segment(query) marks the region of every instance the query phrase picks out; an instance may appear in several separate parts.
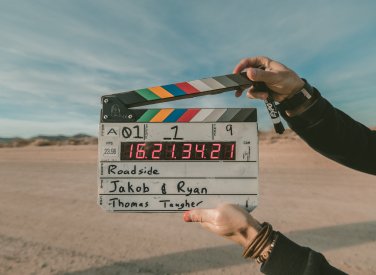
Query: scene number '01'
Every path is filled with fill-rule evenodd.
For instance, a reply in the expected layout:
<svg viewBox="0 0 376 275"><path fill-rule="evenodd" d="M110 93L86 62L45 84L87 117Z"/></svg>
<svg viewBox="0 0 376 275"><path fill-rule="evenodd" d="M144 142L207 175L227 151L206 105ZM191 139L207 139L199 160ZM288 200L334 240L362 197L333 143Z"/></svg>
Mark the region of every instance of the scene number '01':
<svg viewBox="0 0 376 275"><path fill-rule="evenodd" d="M121 142L121 160L146 160L150 161L167 160L230 160L235 160L236 150L235 142Z"/></svg>

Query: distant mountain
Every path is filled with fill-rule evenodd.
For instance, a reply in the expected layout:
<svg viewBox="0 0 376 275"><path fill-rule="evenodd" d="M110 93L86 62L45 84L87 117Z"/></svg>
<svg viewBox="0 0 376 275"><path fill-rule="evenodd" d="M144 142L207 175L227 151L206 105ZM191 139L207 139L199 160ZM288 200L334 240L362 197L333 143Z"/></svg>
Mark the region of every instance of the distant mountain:
<svg viewBox="0 0 376 275"><path fill-rule="evenodd" d="M80 133L72 136L56 135L57 136L40 135L27 139L17 137L11 138L0 138L0 147L19 147L31 145L36 146L67 145L77 145L94 144L98 144L97 137L92 136Z"/></svg>
<svg viewBox="0 0 376 275"><path fill-rule="evenodd" d="M0 137L0 143L5 143L10 142L14 140L20 139L22 139L18 137L10 138L4 138Z"/></svg>
<svg viewBox="0 0 376 275"><path fill-rule="evenodd" d="M77 134L73 136L55 135L57 136L40 135L30 138L33 139L46 139L52 141L61 141L69 139L76 139L85 138L89 138L93 137L85 134Z"/></svg>

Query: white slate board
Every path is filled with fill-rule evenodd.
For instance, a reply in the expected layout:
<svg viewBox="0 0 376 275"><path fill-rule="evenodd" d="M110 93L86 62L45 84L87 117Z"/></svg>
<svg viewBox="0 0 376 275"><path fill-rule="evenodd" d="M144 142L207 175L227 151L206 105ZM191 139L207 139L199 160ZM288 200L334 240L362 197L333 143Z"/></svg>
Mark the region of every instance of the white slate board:
<svg viewBox="0 0 376 275"><path fill-rule="evenodd" d="M258 138L256 122L196 122L194 123L101 123L98 150L98 203L105 211L124 212L179 212L197 207L202 208L212 208L224 202L242 205L251 210L257 206L258 198ZM142 152L143 144L162 144L164 142L193 144L202 143L230 142L236 144L233 159L222 160L218 159L161 159L151 160L151 151L144 156ZM139 159L132 159L127 155L124 160L124 155L132 153L122 151L122 143L129 147L134 143L133 157L138 143L141 149L137 152Z"/></svg>

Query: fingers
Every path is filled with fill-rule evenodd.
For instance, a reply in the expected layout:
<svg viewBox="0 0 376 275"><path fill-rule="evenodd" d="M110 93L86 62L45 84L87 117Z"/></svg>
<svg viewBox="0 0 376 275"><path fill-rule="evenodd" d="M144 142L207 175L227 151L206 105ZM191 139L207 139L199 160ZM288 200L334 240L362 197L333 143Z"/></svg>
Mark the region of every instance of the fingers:
<svg viewBox="0 0 376 275"><path fill-rule="evenodd" d="M183 213L183 220L186 222L192 222L191 216L190 215L190 211L187 211Z"/></svg>
<svg viewBox="0 0 376 275"><path fill-rule="evenodd" d="M255 56L257 57L252 57L243 59L236 65L233 71L233 73L239 73L245 69L248 68L267 68L272 60L270 58L263 56Z"/></svg>
<svg viewBox="0 0 376 275"><path fill-rule="evenodd" d="M242 95L243 91L244 90L236 90L235 93L235 97L240 97Z"/></svg>
<svg viewBox="0 0 376 275"><path fill-rule="evenodd" d="M247 92L247 97L251 99L257 99L266 100L269 94L265 91L255 91L254 87L252 85L251 87ZM243 94L243 90L239 90L235 91L235 97L239 97Z"/></svg>
<svg viewBox="0 0 376 275"><path fill-rule="evenodd" d="M247 97L251 99L257 99L266 100L269 94L268 92L264 91L255 91L253 86L248 90L247 95Z"/></svg>
<svg viewBox="0 0 376 275"><path fill-rule="evenodd" d="M208 222L210 223L212 221L215 214L217 210L215 209L195 209L188 211L184 212L183 217L184 221L187 222L197 222L204 223Z"/></svg>
<svg viewBox="0 0 376 275"><path fill-rule="evenodd" d="M248 78L254 81L264 82L267 83L271 83L275 82L276 75L275 72L271 71L267 71L262 69L254 68L248 68L246 72Z"/></svg>

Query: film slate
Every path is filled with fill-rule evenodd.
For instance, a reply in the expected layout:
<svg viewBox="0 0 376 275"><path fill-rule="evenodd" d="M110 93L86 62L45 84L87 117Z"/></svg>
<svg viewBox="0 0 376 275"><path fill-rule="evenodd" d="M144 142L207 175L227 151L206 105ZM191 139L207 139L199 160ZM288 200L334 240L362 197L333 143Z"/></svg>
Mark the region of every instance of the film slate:
<svg viewBox="0 0 376 275"><path fill-rule="evenodd" d="M241 75L227 75L188 82L183 82L122 93L103 96L102 101L101 121L99 126L98 163L98 203L105 211L122 212L179 212L194 208L212 208L223 202L238 204L252 210L258 205L258 146L257 113L255 108L219 108L215 109L203 108L176 109L172 108L160 109L136 109L132 107L196 96L203 96L243 88L245 84Z"/></svg>

